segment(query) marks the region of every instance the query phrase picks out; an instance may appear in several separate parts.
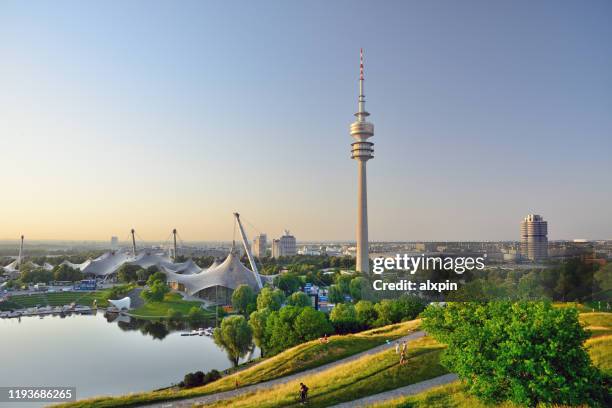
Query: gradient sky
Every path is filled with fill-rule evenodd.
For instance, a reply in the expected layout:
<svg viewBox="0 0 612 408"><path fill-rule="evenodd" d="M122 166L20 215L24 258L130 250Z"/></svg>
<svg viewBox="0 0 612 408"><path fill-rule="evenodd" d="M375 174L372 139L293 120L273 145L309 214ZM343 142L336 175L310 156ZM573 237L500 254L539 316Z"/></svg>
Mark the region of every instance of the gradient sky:
<svg viewBox="0 0 612 408"><path fill-rule="evenodd" d="M237 210L260 231L276 237L287 227L301 240L351 240L355 232L357 168L350 156L349 125L356 110L359 48L366 49L366 103L375 127L375 159L368 163L370 239L375 240L518 240L519 222L529 212L541 213L549 223L549 239L612 238L612 3L608 1L422 1L255 1L108 1L104 2L56 1L1 1L0 6L0 166L0 238L15 238L22 233L33 239L108 239L112 234L124 239L132 225L144 240L163 240L175 226L184 240L223 240L233 238L232 212Z"/></svg>

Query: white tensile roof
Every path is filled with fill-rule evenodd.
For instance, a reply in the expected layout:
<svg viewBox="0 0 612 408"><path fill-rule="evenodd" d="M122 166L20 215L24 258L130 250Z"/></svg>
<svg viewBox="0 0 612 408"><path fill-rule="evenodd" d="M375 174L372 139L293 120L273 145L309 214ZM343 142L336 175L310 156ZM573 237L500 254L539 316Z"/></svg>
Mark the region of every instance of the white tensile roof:
<svg viewBox="0 0 612 408"><path fill-rule="evenodd" d="M120 310L127 309L129 310L131 305L131 301L130 297L124 297L124 298L117 300L113 300L109 299L108 302L110 303L118 309Z"/></svg>
<svg viewBox="0 0 612 408"><path fill-rule="evenodd" d="M220 286L232 289L236 289L240 284L247 284L257 291L259 290L258 284L253 272L242 264L236 251L232 250L226 259L220 265L210 268L199 274L183 275L166 271L166 274L169 282L176 282L184 285L187 294L192 295L204 289L216 286Z"/></svg>

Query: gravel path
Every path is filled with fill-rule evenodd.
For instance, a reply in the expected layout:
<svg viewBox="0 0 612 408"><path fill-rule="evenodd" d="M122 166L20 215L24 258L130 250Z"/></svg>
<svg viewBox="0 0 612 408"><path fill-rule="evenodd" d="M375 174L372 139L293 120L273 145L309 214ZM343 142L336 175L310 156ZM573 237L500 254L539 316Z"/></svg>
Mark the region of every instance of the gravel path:
<svg viewBox="0 0 612 408"><path fill-rule="evenodd" d="M337 361L290 375L267 381L239 388L239 389L221 392L204 396L180 400L157 403L144 406L151 407L176 408L177 407L191 407L195 404L205 404L235 397L244 394L286 383L304 376L323 371L358 359L364 356L378 353L386 349L395 348L395 341L411 341L423 337L426 333L422 331L417 331L387 344L383 344L373 348Z"/></svg>
<svg viewBox="0 0 612 408"><path fill-rule="evenodd" d="M375 403L379 403L388 400L394 399L399 397L413 395L422 392L434 387L450 383L456 381L459 377L455 374L446 374L441 376L385 392L369 396L355 400L335 405L331 408L342 408L365 407Z"/></svg>

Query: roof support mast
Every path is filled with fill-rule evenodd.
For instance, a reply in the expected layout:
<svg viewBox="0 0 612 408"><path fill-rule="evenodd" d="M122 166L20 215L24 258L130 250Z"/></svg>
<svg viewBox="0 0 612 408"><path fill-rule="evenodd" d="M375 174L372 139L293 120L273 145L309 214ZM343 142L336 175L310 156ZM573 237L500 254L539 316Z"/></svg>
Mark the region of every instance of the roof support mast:
<svg viewBox="0 0 612 408"><path fill-rule="evenodd" d="M240 213L233 213L238 223L241 236L245 250L251 266L253 272L258 285L259 289L262 289L263 287L255 261L252 255L250 245L247 237L239 217L240 217Z"/></svg>
<svg viewBox="0 0 612 408"><path fill-rule="evenodd" d="M173 229L172 234L173 232L174 248L174 261L176 261L177 257L177 239L176 241L177 230L175 229Z"/></svg>
<svg viewBox="0 0 612 408"><path fill-rule="evenodd" d="M21 235L20 240L20 246L18 260L18 265L21 265L23 256L24 237L24 236L25 235Z"/></svg>
<svg viewBox="0 0 612 408"><path fill-rule="evenodd" d="M135 230L133 227L131 230L132 242L132 244L133 256L136 257L136 251L135 234Z"/></svg>

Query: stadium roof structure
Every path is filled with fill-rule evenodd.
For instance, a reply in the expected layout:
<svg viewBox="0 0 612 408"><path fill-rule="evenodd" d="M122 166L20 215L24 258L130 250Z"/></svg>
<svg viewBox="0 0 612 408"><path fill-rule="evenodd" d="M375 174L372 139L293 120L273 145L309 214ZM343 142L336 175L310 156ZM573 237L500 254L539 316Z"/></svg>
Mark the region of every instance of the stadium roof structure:
<svg viewBox="0 0 612 408"><path fill-rule="evenodd" d="M193 295L205 289L217 286L228 288L232 290L243 284L251 286L255 291L259 291L258 284L254 272L243 265L236 250L233 247L226 259L219 265L211 267L199 274L178 274L170 271L166 271L167 278L168 282L175 282L183 285L187 294Z"/></svg>
<svg viewBox="0 0 612 408"><path fill-rule="evenodd" d="M14 260L14 261L5 266L0 268L1 269L8 273L14 272L18 272L19 270L19 260ZM45 270L50 271L53 269L53 265L50 264L45 262L42 266L30 261L26 262L23 263L26 264L34 268L41 268L41 267Z"/></svg>

